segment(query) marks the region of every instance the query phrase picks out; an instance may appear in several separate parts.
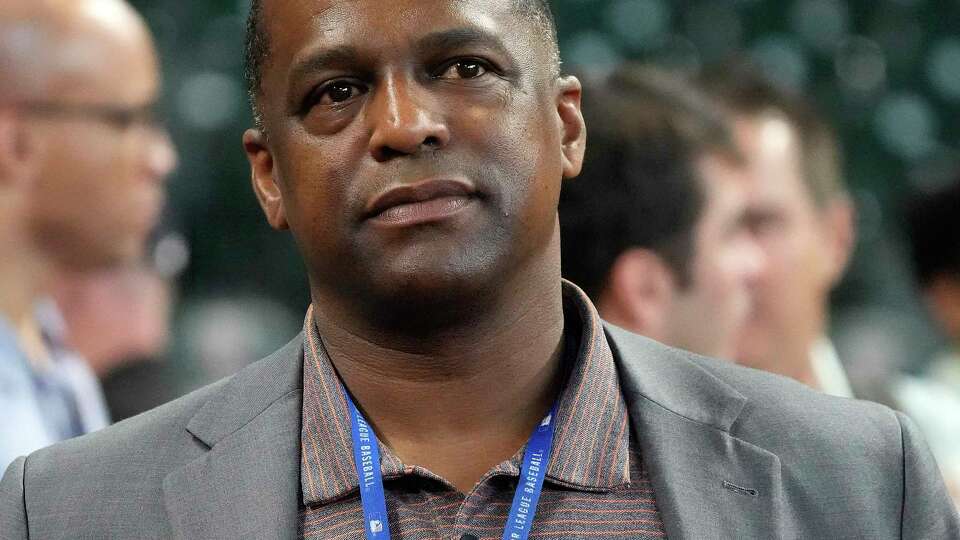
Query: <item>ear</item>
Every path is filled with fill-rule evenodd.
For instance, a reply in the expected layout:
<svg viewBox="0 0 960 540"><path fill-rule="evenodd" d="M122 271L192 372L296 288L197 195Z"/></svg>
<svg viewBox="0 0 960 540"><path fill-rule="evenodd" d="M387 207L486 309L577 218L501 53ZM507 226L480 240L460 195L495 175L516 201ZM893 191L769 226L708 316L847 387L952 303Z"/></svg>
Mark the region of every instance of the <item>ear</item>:
<svg viewBox="0 0 960 540"><path fill-rule="evenodd" d="M582 86L579 80L571 75L558 78L557 109L560 124L563 161L563 178L568 179L576 177L580 173L584 156L586 141L586 129L581 109Z"/></svg>
<svg viewBox="0 0 960 540"><path fill-rule="evenodd" d="M251 174L253 189L269 224L275 229L284 230L289 228L284 209L282 191L276 180L272 153L267 144L265 135L258 129L248 129L243 136L244 149L251 168Z"/></svg>
<svg viewBox="0 0 960 540"><path fill-rule="evenodd" d="M829 267L827 268L829 283L833 285L840 281L852 256L856 241L856 211L850 199L846 197L838 197L824 209L823 222L825 227L824 236L827 241Z"/></svg>
<svg viewBox="0 0 960 540"><path fill-rule="evenodd" d="M621 254L615 261L610 271L605 289L598 303L598 307L603 317L634 332L659 340L664 339L666 318L674 298L675 281L672 272L664 260L651 250L644 248L631 248Z"/></svg>

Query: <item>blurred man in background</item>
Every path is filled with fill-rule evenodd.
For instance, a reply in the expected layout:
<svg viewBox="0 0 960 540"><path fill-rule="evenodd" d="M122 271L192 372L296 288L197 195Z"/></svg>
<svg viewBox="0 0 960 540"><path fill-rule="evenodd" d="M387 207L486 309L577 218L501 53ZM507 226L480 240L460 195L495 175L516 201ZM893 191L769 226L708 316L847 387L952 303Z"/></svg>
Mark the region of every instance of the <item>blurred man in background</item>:
<svg viewBox="0 0 960 540"><path fill-rule="evenodd" d="M159 214L163 198L162 179L172 170L176 158L166 133L154 125L150 114L159 90L158 66L151 38L143 20L123 0L4 0L0 6L0 165L0 361L0 466L40 447L102 427L108 420L97 382L87 366L61 343L59 313L46 298L59 271L83 272L132 263L140 259L146 239Z"/></svg>
<svg viewBox="0 0 960 540"><path fill-rule="evenodd" d="M960 177L956 183L916 199L910 208L908 225L912 256L919 285L932 315L949 341L949 348L934 360L928 368L929 377L954 388L960 395Z"/></svg>
<svg viewBox="0 0 960 540"><path fill-rule="evenodd" d="M913 262L919 287L934 321L940 328L947 341L947 348L934 358L919 377L901 376L892 387L896 407L910 415L924 432L937 459L955 501L960 507L960 177L953 184L918 197L910 205L907 224Z"/></svg>
<svg viewBox="0 0 960 540"><path fill-rule="evenodd" d="M746 157L749 174L748 220L769 264L757 286L757 300L747 322L738 348L737 359L742 364L788 376L827 393L850 397L852 393L843 369L827 336L828 312L830 291L842 277L854 244L854 210L842 180L839 151L834 133L828 124L803 100L778 88L747 64L724 65L705 77L705 87L729 109L733 119L737 140Z"/></svg>
<svg viewBox="0 0 960 540"><path fill-rule="evenodd" d="M627 66L613 76L604 89L597 89L584 107L588 122L592 127L583 174L563 188L560 211L564 276L585 288L606 320L671 345L709 356L732 359L739 332L751 308L754 286L764 267L763 256L746 226L746 178L731 132L717 107L682 80L652 69Z"/></svg>

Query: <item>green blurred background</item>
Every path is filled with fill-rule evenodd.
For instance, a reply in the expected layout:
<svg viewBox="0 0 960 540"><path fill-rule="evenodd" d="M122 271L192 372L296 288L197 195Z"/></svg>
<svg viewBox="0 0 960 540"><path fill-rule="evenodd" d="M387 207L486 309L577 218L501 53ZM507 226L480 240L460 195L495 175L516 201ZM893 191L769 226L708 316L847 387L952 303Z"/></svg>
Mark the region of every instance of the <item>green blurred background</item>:
<svg viewBox="0 0 960 540"><path fill-rule="evenodd" d="M893 370L916 370L939 343L924 314L913 285L902 231L901 206L913 194L948 182L958 163L956 115L960 106L960 0L555 0L554 4L565 66L588 77L601 75L623 59L644 60L689 73L738 52L753 57L774 80L807 94L835 123L843 140L847 178L858 207L859 243L848 277L834 295L834 337L853 378L884 377ZM302 268L290 238L267 228L252 193L239 137L250 121L241 74L242 45L248 0L134 0L157 36L165 73L164 111L181 157L181 166L169 183L170 203L154 253L155 265L177 279L180 293L171 358L162 368L171 397L230 372L268 352L297 333L309 299Z"/></svg>

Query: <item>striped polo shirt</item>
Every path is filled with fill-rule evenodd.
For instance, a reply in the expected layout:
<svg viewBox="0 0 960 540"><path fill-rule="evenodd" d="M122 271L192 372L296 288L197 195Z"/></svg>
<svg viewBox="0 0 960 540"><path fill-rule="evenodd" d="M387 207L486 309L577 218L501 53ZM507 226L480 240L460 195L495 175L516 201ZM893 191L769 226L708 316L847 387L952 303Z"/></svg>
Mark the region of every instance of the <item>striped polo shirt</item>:
<svg viewBox="0 0 960 540"><path fill-rule="evenodd" d="M666 538L651 484L631 429L613 357L597 313L585 295L573 285L564 282L565 323L569 354L564 354L569 374L558 405L553 448L530 539L564 539L583 538L630 539ZM342 385L318 336L311 307L305 322L301 451L302 505L298 530L300 537L336 540L364 539L364 522L352 449L350 419ZM502 536L519 476L523 449L485 474L470 493L464 495L441 477L422 467L404 463L381 441L381 466L392 538L405 540L498 539Z"/></svg>

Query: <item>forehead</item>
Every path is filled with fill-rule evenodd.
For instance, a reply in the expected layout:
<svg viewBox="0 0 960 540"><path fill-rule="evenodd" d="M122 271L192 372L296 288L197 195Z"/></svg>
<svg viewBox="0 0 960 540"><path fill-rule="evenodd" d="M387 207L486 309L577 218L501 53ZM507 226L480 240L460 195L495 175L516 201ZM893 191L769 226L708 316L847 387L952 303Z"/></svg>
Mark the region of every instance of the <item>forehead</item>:
<svg viewBox="0 0 960 540"><path fill-rule="evenodd" d="M20 18L6 18L0 12L0 65L9 77L0 81L0 94L6 86L17 99L57 100L105 103L141 103L156 94L158 83L158 67L150 36L142 22L125 4L102 1L86 1L73 4L63 11L45 11L39 8Z"/></svg>
<svg viewBox="0 0 960 540"><path fill-rule="evenodd" d="M714 151L709 151L701 155L697 160L697 165L703 181L708 185L723 184L725 188L727 184L731 184L742 190L747 186L748 178L748 171L744 165L736 162L724 155Z"/></svg>
<svg viewBox="0 0 960 540"><path fill-rule="evenodd" d="M72 45L59 52L50 92L61 99L132 105L140 105L155 98L159 88L159 70L152 44L145 36L120 40L109 36L84 36L73 41Z"/></svg>
<svg viewBox="0 0 960 540"><path fill-rule="evenodd" d="M428 34L454 28L477 28L501 39L505 45L519 46L519 38L524 32L517 31L525 19L514 7L515 0L313 0L285 1L265 1L262 24L270 40L270 65L281 67L289 65L307 50L332 47L348 47L363 51L377 59L385 59L392 53L400 53L416 43L418 39Z"/></svg>
<svg viewBox="0 0 960 540"><path fill-rule="evenodd" d="M737 119L736 126L738 137L748 158L750 173L748 179L755 198L769 202L778 201L782 204L805 204L809 195L806 191L803 181L799 141L796 131L786 119L777 114L763 114Z"/></svg>
<svg viewBox="0 0 960 540"><path fill-rule="evenodd" d="M508 16L519 19L519 11L514 8L515 0L303 0L262 0L264 4L264 19L268 26L273 27L279 23L284 31L309 27L325 33L346 27L352 30L362 30L366 27L376 26L376 31L405 28L411 22L454 20L466 21L487 18L501 18Z"/></svg>

